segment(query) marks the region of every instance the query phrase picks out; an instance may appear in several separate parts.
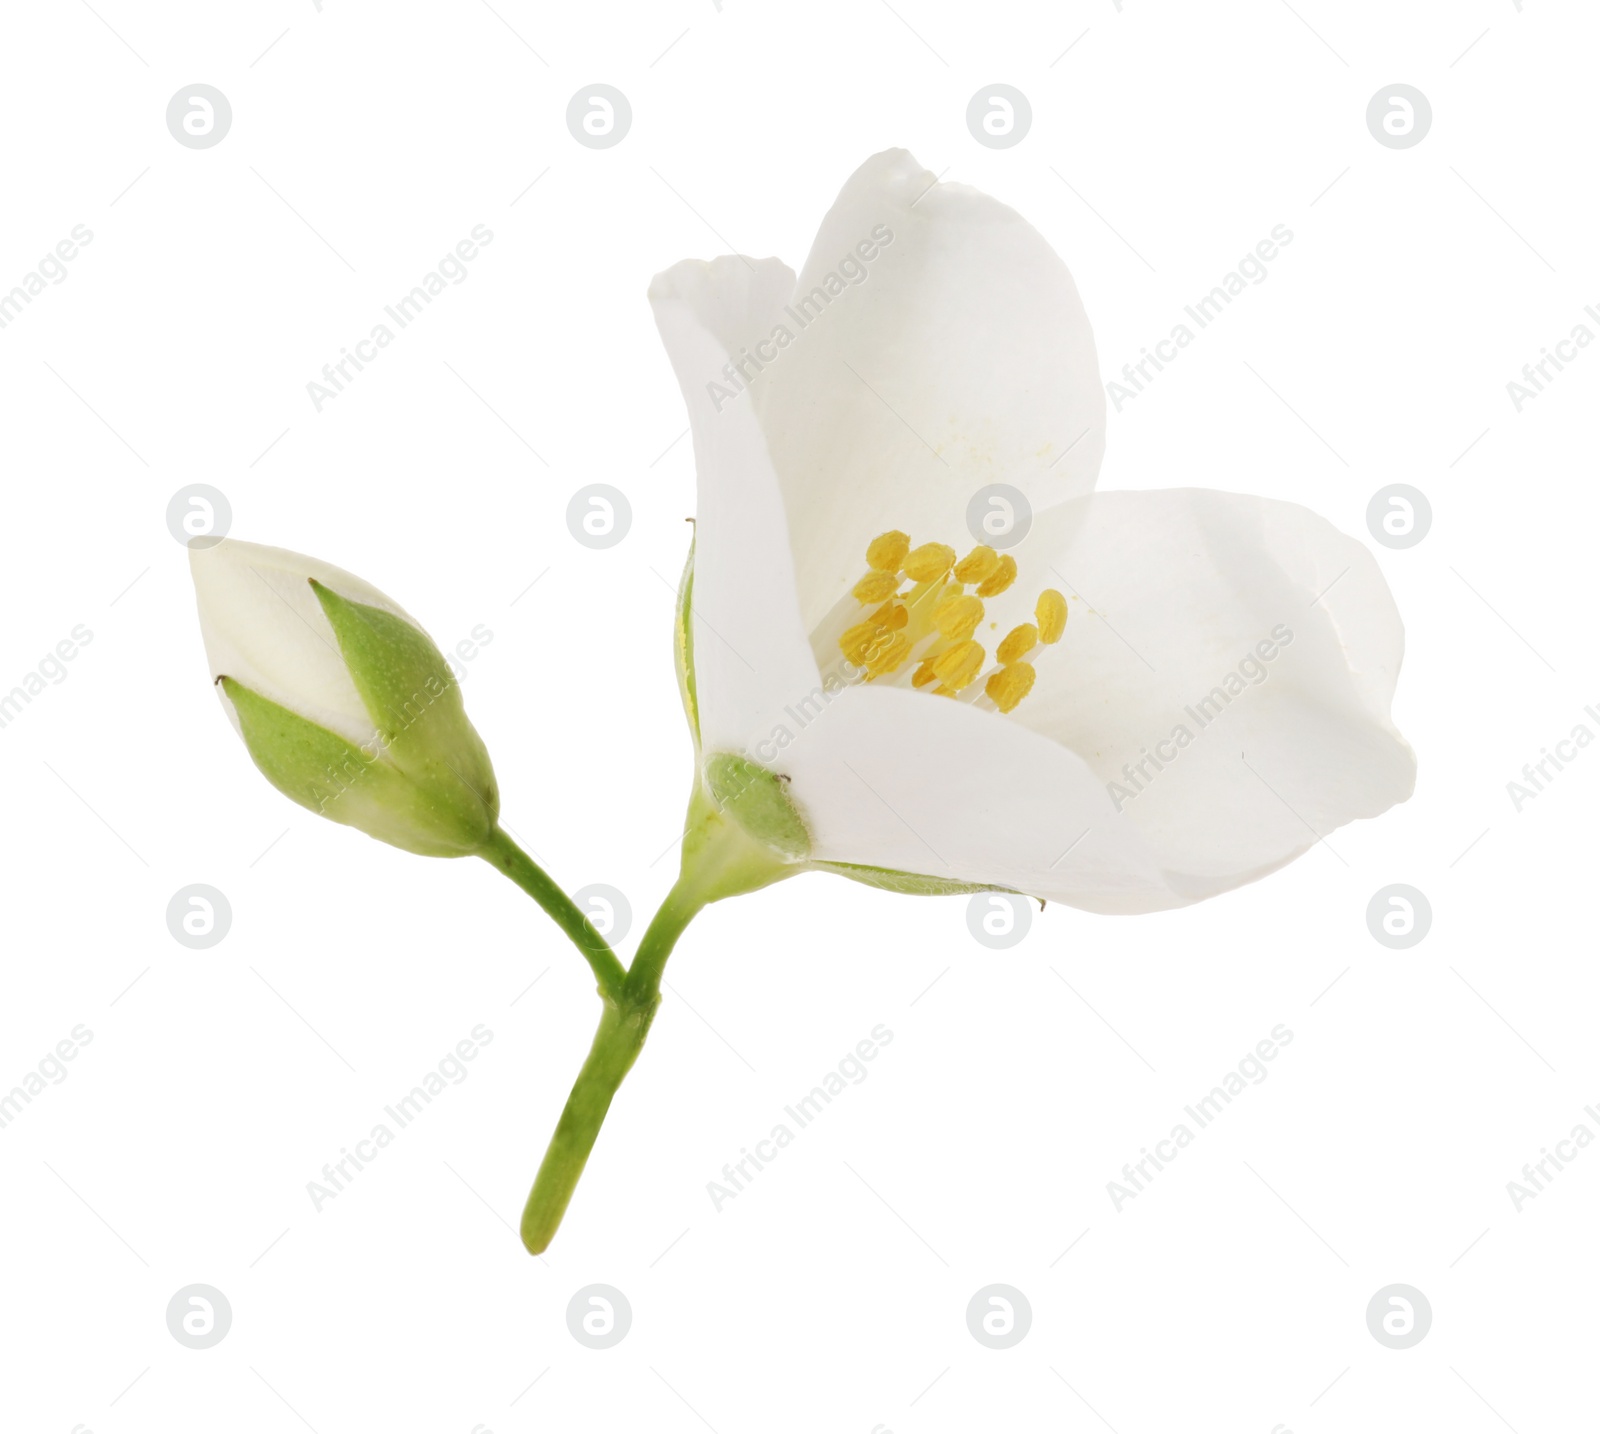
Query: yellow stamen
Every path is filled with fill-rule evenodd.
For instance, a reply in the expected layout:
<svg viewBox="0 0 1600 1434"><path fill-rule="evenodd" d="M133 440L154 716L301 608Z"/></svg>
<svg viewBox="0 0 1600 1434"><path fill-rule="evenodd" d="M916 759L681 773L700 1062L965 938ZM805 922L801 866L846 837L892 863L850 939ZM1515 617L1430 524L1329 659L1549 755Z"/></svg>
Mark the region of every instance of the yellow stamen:
<svg viewBox="0 0 1600 1434"><path fill-rule="evenodd" d="M971 638L984 614L984 608L981 600L969 595L963 595L958 591L938 604L934 614L934 621L943 637L952 640L961 640Z"/></svg>
<svg viewBox="0 0 1600 1434"><path fill-rule="evenodd" d="M986 545L978 545L954 567L954 577L962 583L981 583L991 576L1001 565L1000 555L992 548Z"/></svg>
<svg viewBox="0 0 1600 1434"><path fill-rule="evenodd" d="M1036 606L1036 618L1040 641L1045 644L1052 644L1058 641L1062 635L1067 621L1068 612L1066 599L1060 592L1053 589L1046 589L1040 594Z"/></svg>
<svg viewBox="0 0 1600 1434"><path fill-rule="evenodd" d="M909 616L906 606L890 600L872 613L868 621L888 630L896 631L905 627Z"/></svg>
<svg viewBox="0 0 1600 1434"><path fill-rule="evenodd" d="M985 656L983 647L975 641L967 640L954 646L932 659L934 674L940 681L943 689L953 692L958 692L971 684L981 669Z"/></svg>
<svg viewBox="0 0 1600 1434"><path fill-rule="evenodd" d="M986 598L997 596L1011 586L1017 575L1017 564L1014 558L1008 554L999 555L998 564L993 571L981 581L977 589L977 595Z"/></svg>
<svg viewBox="0 0 1600 1434"><path fill-rule="evenodd" d="M955 561L955 551L947 545L939 543L925 543L903 558L901 566L906 576L916 582L926 582L941 577L950 570Z"/></svg>
<svg viewBox="0 0 1600 1434"><path fill-rule="evenodd" d="M908 535L896 529L880 535L871 541L866 552L866 561L871 568L888 573L898 572L910 550L910 540Z"/></svg>
<svg viewBox="0 0 1600 1434"><path fill-rule="evenodd" d="M871 680L895 670L905 662L911 650L911 643L903 633L881 634L879 638L869 649L866 655L867 680Z"/></svg>
<svg viewBox="0 0 1600 1434"><path fill-rule="evenodd" d="M1009 665L1018 661L1032 651L1039 641L1039 632L1035 624L1025 623L1014 628L1002 641L996 651L996 658L1003 665Z"/></svg>
<svg viewBox="0 0 1600 1434"><path fill-rule="evenodd" d="M867 621L846 629L839 639L839 648L847 660L853 664L860 665L865 653L882 629L875 622Z"/></svg>
<svg viewBox="0 0 1600 1434"><path fill-rule="evenodd" d="M854 587L853 596L863 604L870 605L880 603L896 593L900 581L896 573L888 571L879 571L875 570L862 577Z"/></svg>
<svg viewBox="0 0 1600 1434"><path fill-rule="evenodd" d="M1001 713L1010 713L1032 689L1036 675L1035 667L1026 662L1018 661L1002 668L989 676L985 686L985 693L996 705Z"/></svg>
<svg viewBox="0 0 1600 1434"><path fill-rule="evenodd" d="M993 651L997 665L987 671L986 649L974 636L987 619L985 602L1010 590L1019 575L1017 559L985 543L976 544L958 561L955 547L930 541L914 547L906 532L891 530L874 537L865 550L868 569L851 588L862 619L846 629L838 639L839 650L867 681L885 679L951 699L981 690L999 712L1009 714L1034 688L1038 671L1028 659L1040 646L1061 640L1069 617L1068 600L1059 590L1047 589L1038 596L1033 619L1011 627ZM990 621L987 628L1000 632L998 623Z"/></svg>

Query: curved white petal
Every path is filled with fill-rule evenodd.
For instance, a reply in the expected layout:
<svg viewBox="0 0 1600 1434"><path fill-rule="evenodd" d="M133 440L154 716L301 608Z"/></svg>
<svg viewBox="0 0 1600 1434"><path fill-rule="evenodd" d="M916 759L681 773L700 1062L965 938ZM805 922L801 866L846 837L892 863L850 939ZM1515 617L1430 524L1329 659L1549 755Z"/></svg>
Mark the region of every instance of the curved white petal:
<svg viewBox="0 0 1600 1434"><path fill-rule="evenodd" d="M1393 599L1369 550L1305 508L1273 500L1195 489L1095 494L1041 515L1018 552L1021 575L1014 591L1026 602L1043 585L1068 593L1070 617L1061 642L1034 652L1038 685L1008 719L1070 747L1088 763L1180 888L1206 896L1274 869L1354 818L1375 816L1411 794L1415 776L1414 755L1389 718L1403 648L1403 629Z"/></svg>
<svg viewBox="0 0 1600 1434"><path fill-rule="evenodd" d="M916 541L964 542L968 504L979 489L998 482L1017 487L1037 510L1092 489L1104 444L1105 401L1091 328L1069 271L1047 242L1013 209L963 185L940 184L905 151L891 150L872 157L849 179L824 220L791 302L771 319L794 336L754 378L752 390L788 509L804 625L810 630L862 573L864 546L877 532L904 528Z"/></svg>
<svg viewBox="0 0 1600 1434"><path fill-rule="evenodd" d="M1297 506L1198 490L1087 496L1099 464L1105 415L1091 335L1070 276L1042 239L1008 208L962 188L938 186L901 151L864 164L827 217L799 288L781 263L734 258L675 266L651 286L656 317L690 411L700 479L693 636L703 747L742 753L784 775L811 828L815 858L1009 887L1103 912L1152 911L1199 900L1267 874L1342 824L1408 797L1415 760L1388 718L1403 643L1398 614L1370 554ZM823 687L812 643L861 573L867 540L896 526L920 541L964 542L969 499L990 481L1021 487L1035 509L1014 589L992 603L979 639L991 648L1049 586L1073 599L1064 640L1034 653L1038 686L1011 716L900 687Z"/></svg>
<svg viewBox="0 0 1600 1434"><path fill-rule="evenodd" d="M1020 549L1018 584L989 606L996 636L1029 616L1037 590L1050 585L1068 593L1071 613L1062 641L1031 654L1039 675L1034 691L1009 715L900 688L841 691L778 752L776 761L813 830L817 858L1003 885L1100 912L1153 911L1203 899L1268 874L1354 818L1375 816L1412 793L1415 759L1388 716L1404 642L1397 610L1370 552L1309 511L1288 503L1201 490L1096 494L1043 514Z"/></svg>
<svg viewBox="0 0 1600 1434"><path fill-rule="evenodd" d="M335 566L285 549L227 539L208 546L191 544L189 552L203 638L212 677L229 676L264 697L358 744L369 741L376 729L355 688L332 629L309 583L313 578L345 598L382 608L419 627L393 600L363 580ZM222 704L237 728L239 720L225 697Z"/></svg>
<svg viewBox="0 0 1600 1434"><path fill-rule="evenodd" d="M694 659L701 740L707 750L742 750L772 730L784 706L812 691L820 680L801 621L782 494L747 394L733 397L735 380L725 370L732 358L770 331L793 286L793 273L777 260L752 260L735 256L708 263L686 260L654 278L649 298L690 415L699 481L693 589Z"/></svg>
<svg viewBox="0 0 1600 1434"><path fill-rule="evenodd" d="M888 868L971 883L998 885L1105 913L1124 914L1167 909L1196 898L1172 886L1142 834L1116 811L1096 773L1073 751L994 713L904 689L861 687L841 691L808 724L789 723L793 735L769 764L790 779L788 789L812 832L814 859Z"/></svg>

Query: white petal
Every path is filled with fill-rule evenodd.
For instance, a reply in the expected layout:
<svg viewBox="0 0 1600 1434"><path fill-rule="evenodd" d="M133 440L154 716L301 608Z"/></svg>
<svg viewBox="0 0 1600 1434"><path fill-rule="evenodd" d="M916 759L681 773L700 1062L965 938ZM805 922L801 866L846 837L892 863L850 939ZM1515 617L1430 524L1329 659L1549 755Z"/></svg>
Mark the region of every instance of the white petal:
<svg viewBox="0 0 1600 1434"><path fill-rule="evenodd" d="M997 714L908 689L860 687L839 692L811 723L789 723L794 736L770 764L791 779L789 789L812 831L815 859L920 873L968 883L996 885L1106 913L1146 912L1178 906L1193 898L1172 889L1140 832L1116 812L1098 775L1074 752Z"/></svg>
<svg viewBox="0 0 1600 1434"><path fill-rule="evenodd" d="M847 182L821 227L788 310L771 318L795 338L755 379L753 392L788 507L804 624L809 631L862 573L866 543L882 530L905 529L916 542L942 540L960 549L967 540L966 509L976 490L997 482L1017 487L1037 510L1092 489L1104 443L1105 401L1090 324L1068 269L1043 238L1012 209L966 186L940 183L903 150L870 158ZM843 291L802 326L804 297L831 285Z"/></svg>
<svg viewBox="0 0 1600 1434"><path fill-rule="evenodd" d="M1030 616L1037 591L1050 585L1069 593L1071 613L1063 640L1031 654L1039 675L1034 691L1010 716L900 688L846 689L796 730L775 760L812 827L819 858L1001 885L1101 912L1152 911L1203 899L1268 874L1349 820L1377 815L1412 793L1415 759L1388 716L1404 643L1399 614L1366 548L1298 505L1199 490L1095 494L1044 514L1021 549L1018 584L988 607L995 637Z"/></svg>
<svg viewBox="0 0 1600 1434"><path fill-rule="evenodd" d="M313 578L344 597L384 609L417 625L399 605L363 580L332 565L286 550L227 539L210 546L191 545L189 552L203 638L213 679L224 675L356 744L368 741L376 730L353 684L334 634L308 581ZM237 727L231 703L223 704Z"/></svg>
<svg viewBox="0 0 1600 1434"><path fill-rule="evenodd" d="M701 737L705 750L741 750L773 730L785 705L811 692L820 680L799 615L783 498L747 394L731 398L733 381L723 367L746 346L769 333L793 286L793 273L777 261L725 257L710 263L686 260L655 278L649 291L656 321L685 398L693 433L698 480L695 571L693 580L694 656Z"/></svg>
<svg viewBox="0 0 1600 1434"><path fill-rule="evenodd" d="M1043 585L1067 592L1071 614L1061 643L1034 651L1038 685L1009 718L1075 750L1106 785L1123 784L1122 811L1143 834L1177 888L1198 898L1265 874L1356 817L1374 817L1412 793L1414 756L1389 719L1403 649L1403 627L1382 575L1367 548L1299 505L1196 489L1095 494L1042 515L1018 553L1022 572L1013 593L1026 605Z"/></svg>

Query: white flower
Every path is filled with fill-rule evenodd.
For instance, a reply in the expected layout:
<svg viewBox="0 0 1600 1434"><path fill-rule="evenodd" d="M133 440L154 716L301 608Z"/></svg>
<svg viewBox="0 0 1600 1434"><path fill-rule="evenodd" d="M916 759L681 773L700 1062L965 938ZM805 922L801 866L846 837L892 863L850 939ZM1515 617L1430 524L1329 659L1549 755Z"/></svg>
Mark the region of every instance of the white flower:
<svg viewBox="0 0 1600 1434"><path fill-rule="evenodd" d="M1198 489L1091 494L1103 447L1105 412L1092 333L1069 273L1043 239L1012 210L966 187L940 184L902 151L875 155L849 181L826 217L800 281L778 260L685 261L655 279L654 313L691 414L700 489L689 621L679 640L698 761L718 796L730 770L773 772L804 827L783 855L905 890L993 884L1103 912L1148 912L1200 900L1268 874L1350 819L1376 816L1412 792L1415 759L1388 717L1404 643L1397 611L1371 554L1308 510L1282 502ZM968 502L997 482L1022 491L1033 509L1031 530L1009 551L969 554Z"/></svg>
<svg viewBox="0 0 1600 1434"><path fill-rule="evenodd" d="M495 832L499 796L486 749L464 713L459 687L431 638L395 602L362 580L331 565L285 550L226 540L209 546L190 544L190 560L208 662L223 705L260 769L274 785L304 807L409 851L445 857L481 853Z"/></svg>

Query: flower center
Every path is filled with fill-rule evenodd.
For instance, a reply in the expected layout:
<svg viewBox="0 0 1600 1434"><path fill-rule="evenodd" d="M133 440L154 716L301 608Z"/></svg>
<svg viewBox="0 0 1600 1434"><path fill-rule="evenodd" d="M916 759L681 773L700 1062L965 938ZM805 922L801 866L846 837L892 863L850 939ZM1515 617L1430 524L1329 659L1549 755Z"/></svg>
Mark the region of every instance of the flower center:
<svg viewBox="0 0 1600 1434"><path fill-rule="evenodd" d="M837 642L843 655L872 682L909 669L913 688L930 689L938 696L958 697L983 679L982 694L1002 713L1010 713L1032 690L1037 673L1029 658L1039 646L1059 642L1067 620L1067 601L1059 591L1046 588L1037 599L1033 621L1015 625L995 647L995 664L984 671L988 654L974 636L985 616L985 600L999 596L1014 584L1018 569L1014 558L981 544L958 561L953 547L932 541L913 548L908 534L895 530L874 537L865 554L869 570L853 588L853 598L870 613L844 631Z"/></svg>

